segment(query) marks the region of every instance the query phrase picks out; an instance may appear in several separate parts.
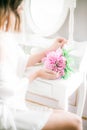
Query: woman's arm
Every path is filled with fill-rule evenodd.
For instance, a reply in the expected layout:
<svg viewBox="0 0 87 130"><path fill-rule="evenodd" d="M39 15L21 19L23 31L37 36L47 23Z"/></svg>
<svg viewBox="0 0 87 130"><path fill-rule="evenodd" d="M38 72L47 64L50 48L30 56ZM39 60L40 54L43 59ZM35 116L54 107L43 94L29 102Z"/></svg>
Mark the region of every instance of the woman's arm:
<svg viewBox="0 0 87 130"><path fill-rule="evenodd" d="M37 78L40 78L49 80L53 80L58 78L59 74L60 73L57 73L51 70L45 69L41 69L33 73L29 76L29 81L30 83Z"/></svg>
<svg viewBox="0 0 87 130"><path fill-rule="evenodd" d="M29 67L35 65L37 63L41 62L41 59L47 55L45 54L49 51L45 50L36 54L31 55L29 58L28 63L27 61L27 66L25 67Z"/></svg>
<svg viewBox="0 0 87 130"><path fill-rule="evenodd" d="M43 51L33 55L29 57L28 63L27 63L26 67L29 67L34 65L39 62L41 62L42 58L45 57L48 52L57 50L60 46L62 48L67 41L68 40L66 40L63 38L58 38L60 39L56 39L56 41L48 48Z"/></svg>

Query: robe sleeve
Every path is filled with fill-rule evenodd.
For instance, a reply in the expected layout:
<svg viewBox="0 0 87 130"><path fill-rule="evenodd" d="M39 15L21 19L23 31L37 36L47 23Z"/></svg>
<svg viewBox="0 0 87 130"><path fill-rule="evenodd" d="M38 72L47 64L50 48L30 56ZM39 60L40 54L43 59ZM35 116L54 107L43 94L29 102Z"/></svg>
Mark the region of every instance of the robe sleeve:
<svg viewBox="0 0 87 130"><path fill-rule="evenodd" d="M4 46L3 40L0 39L0 98L4 98L6 99L14 95L17 90L18 89L19 89L23 92L25 92L22 94L26 93L28 85L29 85L29 79L25 77L19 77L15 71L14 70L9 61L7 56L6 51L5 44ZM18 52L19 53L18 58L18 70L20 75L22 75L24 71L26 64L27 64L28 56L27 56L22 52L23 51L19 49Z"/></svg>

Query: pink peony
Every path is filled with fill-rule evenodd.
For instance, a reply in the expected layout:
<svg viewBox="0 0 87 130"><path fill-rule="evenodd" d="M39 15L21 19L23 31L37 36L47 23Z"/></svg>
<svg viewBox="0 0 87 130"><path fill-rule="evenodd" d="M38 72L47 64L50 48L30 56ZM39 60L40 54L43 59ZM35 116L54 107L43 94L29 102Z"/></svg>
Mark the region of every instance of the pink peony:
<svg viewBox="0 0 87 130"><path fill-rule="evenodd" d="M53 51L48 53L47 55L43 60L45 68L46 68L59 73L60 76L57 78L60 78L65 75L65 72L64 71L66 67L66 59L63 55L62 49L59 48L57 51Z"/></svg>

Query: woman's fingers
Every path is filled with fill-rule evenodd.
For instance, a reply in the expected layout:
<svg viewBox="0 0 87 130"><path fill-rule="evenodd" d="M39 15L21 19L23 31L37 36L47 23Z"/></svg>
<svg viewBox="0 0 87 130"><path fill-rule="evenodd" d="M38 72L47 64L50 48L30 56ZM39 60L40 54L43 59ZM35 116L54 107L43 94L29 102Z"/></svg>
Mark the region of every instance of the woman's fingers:
<svg viewBox="0 0 87 130"><path fill-rule="evenodd" d="M47 73L47 71L44 75L44 78L47 79L52 80L57 79L57 78L56 74L51 73Z"/></svg>
<svg viewBox="0 0 87 130"><path fill-rule="evenodd" d="M64 38L58 38L57 41L61 43L67 43L67 40Z"/></svg>
<svg viewBox="0 0 87 130"><path fill-rule="evenodd" d="M56 79L59 78L59 74L60 76L59 72L55 72L51 70L47 69L46 68L46 72L48 76L48 78L52 79Z"/></svg>
<svg viewBox="0 0 87 130"><path fill-rule="evenodd" d="M45 69L46 72L51 74L55 74L57 73L53 71L48 69Z"/></svg>
<svg viewBox="0 0 87 130"><path fill-rule="evenodd" d="M48 79L53 80L57 79L57 78L56 74L48 74Z"/></svg>
<svg viewBox="0 0 87 130"><path fill-rule="evenodd" d="M65 40L67 39L61 38L59 39L58 40L59 44L61 48L69 41Z"/></svg>

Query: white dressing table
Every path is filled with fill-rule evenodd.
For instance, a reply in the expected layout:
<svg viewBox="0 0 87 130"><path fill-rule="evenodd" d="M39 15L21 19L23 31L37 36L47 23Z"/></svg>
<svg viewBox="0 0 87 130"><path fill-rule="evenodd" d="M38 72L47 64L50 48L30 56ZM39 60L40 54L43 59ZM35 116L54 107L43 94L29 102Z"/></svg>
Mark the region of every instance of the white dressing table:
<svg viewBox="0 0 87 130"><path fill-rule="evenodd" d="M29 88L28 92L27 99L33 102L34 102L44 105L55 108L61 108L66 110L69 108L67 108L68 103L68 99L73 93L78 88L79 88L82 82L82 76L80 72L75 72L77 73L73 73L69 78L65 80L63 79L51 80L47 80L41 79L39 78L32 82ZM41 68L43 67L39 65L34 67L33 67L27 70L26 75L30 75L28 74L30 73L40 68Z"/></svg>
<svg viewBox="0 0 87 130"><path fill-rule="evenodd" d="M65 110L68 110L68 100L71 95L79 88L80 94L79 92L79 97L77 101L77 114L81 116L82 114L85 99L86 91L86 77L84 72L85 71L81 70L79 59L80 58L81 58L83 54L84 51L85 53L85 49L87 46L87 42L80 43L76 42L75 42L71 45L75 45L75 49L76 48L73 52L76 58L75 60L77 61L75 70L76 69L75 73L71 73L73 74L67 79L47 80L41 79L39 78L35 80L35 81L30 84L29 89L27 95L27 100L32 102L36 103L50 107L57 108L61 108ZM37 70L44 67L43 66L42 64L38 64L33 67L28 68L25 73L26 77L27 76ZM84 66L82 66L82 68L83 70ZM79 68L78 66L79 64Z"/></svg>
<svg viewBox="0 0 87 130"><path fill-rule="evenodd" d="M83 82L85 77L80 71L76 71L78 72L72 74L67 80L59 79L61 80L50 80L36 79L30 86L27 95L27 100L51 107L57 108L61 108L67 110L68 108L68 99L76 89L80 87ZM40 11L38 12L39 6L41 3L41 1L39 0L36 3L40 2L40 4L37 4L37 7L36 11L34 11L34 4L36 8L36 6L35 1L31 0L26 0L25 3L25 11L26 19L25 19L27 27L29 26L33 32L32 35L33 33L32 37L29 38L28 34L27 33L27 38L29 42L29 45L31 42L31 46L37 49L38 46L40 50L41 49L46 46L46 48L48 44L43 44L47 42L50 43L50 40L49 42L43 37L48 37L56 33L60 28L64 22L66 17L68 13L68 11L70 11L69 26L69 41L71 42L73 41L74 19L74 10L76 6L76 0L62 0L61 7L62 9L63 7L63 11L58 14L56 12L56 15L52 14L53 16L53 20L56 20L56 22L57 23L52 26L53 27L49 26L49 23L47 19L48 24L45 26L43 20L41 20L41 27L38 23L40 18L39 16L40 15L42 19L42 15L43 16ZM86 84L82 86L84 87L81 89L83 94L81 102L79 99L81 99L80 97L78 100L77 114L81 116L82 114L85 98L86 93L85 92L86 88ZM43 66L41 65L37 65L27 70L25 74L26 76L28 75L35 70ZM46 1L44 0L42 5L46 5L47 0ZM57 5L58 4L60 6L58 3L59 1L57 0L55 5ZM48 12L48 16L52 16L49 14ZM38 41L38 36L40 36ZM47 1L53 2L49 0ZM62 15L61 16L61 17L58 16ZM59 18L59 19L56 18L60 17ZM52 21L53 22L55 23L54 21ZM37 14L39 13L39 15ZM51 19L50 21L51 23ZM37 42L37 46L36 44ZM45 9L46 11L46 8ZM48 11L48 8L47 9ZM43 11L42 12L43 14ZM55 16L57 17L54 17ZM81 95L81 92L80 93ZM53 1L54 2L54 0Z"/></svg>

